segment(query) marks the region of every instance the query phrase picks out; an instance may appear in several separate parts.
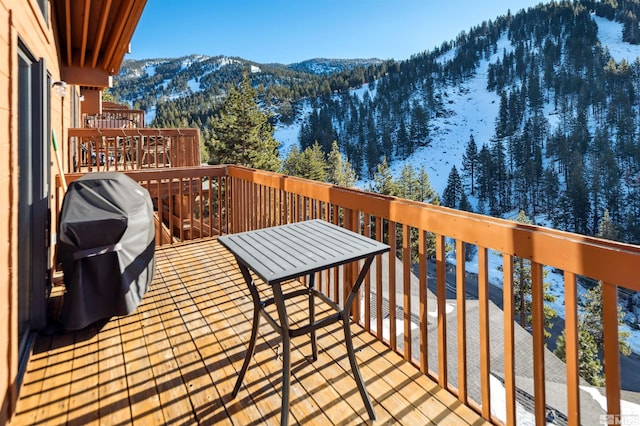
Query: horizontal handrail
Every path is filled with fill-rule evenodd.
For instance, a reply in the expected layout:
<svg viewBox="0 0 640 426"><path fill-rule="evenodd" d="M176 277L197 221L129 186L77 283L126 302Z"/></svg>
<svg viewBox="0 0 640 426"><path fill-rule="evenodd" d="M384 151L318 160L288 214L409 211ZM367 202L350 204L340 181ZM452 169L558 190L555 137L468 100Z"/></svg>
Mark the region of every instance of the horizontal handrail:
<svg viewBox="0 0 640 426"><path fill-rule="evenodd" d="M528 259L541 264L606 282L613 283L640 292L640 247L612 241L481 215L394 197L287 176L230 165L228 169L229 176L325 202L336 204L342 207L418 228L510 255Z"/></svg>

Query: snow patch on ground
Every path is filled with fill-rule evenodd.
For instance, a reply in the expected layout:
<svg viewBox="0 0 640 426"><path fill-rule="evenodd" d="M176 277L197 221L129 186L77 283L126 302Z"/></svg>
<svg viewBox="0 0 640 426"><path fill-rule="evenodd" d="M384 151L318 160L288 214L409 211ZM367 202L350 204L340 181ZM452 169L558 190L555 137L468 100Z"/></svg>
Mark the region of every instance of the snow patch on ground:
<svg viewBox="0 0 640 426"><path fill-rule="evenodd" d="M144 69L145 73L146 71L147 76L151 78L152 77L156 74L156 70L157 66L154 64L148 64Z"/></svg>
<svg viewBox="0 0 640 426"><path fill-rule="evenodd" d="M611 55L617 62L619 62L624 59L629 63L634 62L640 55L640 45L633 45L623 41L622 38L622 32L623 26L620 22L611 21L605 18L599 17L592 13L592 18L598 26L598 37L603 47L607 46Z"/></svg>
<svg viewBox="0 0 640 426"><path fill-rule="evenodd" d="M195 78L194 78L187 80L187 85L191 91L193 93L201 91L199 80Z"/></svg>

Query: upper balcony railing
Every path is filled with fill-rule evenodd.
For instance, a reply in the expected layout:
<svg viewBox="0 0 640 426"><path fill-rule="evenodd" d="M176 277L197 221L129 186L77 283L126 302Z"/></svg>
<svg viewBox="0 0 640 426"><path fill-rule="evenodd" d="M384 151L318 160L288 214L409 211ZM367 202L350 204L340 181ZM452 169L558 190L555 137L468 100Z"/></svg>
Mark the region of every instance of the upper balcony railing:
<svg viewBox="0 0 640 426"><path fill-rule="evenodd" d="M516 405L523 391L530 395L537 424L544 425L549 406L554 406L566 416L570 425L579 425L588 401L580 398L579 354L577 281L580 276L603 282L602 305L607 411L613 415L621 414L621 368L618 338L618 287L640 291L640 247L420 203L237 166L219 166L126 172L150 191L156 208L157 244L172 244L178 241L244 231L314 218L324 219L388 244L397 257L378 257L363 286L360 307L353 310L353 319L396 352L457 396L461 403L472 407L485 418L496 423L517 424ZM543 292L544 272L547 267L562 271L564 282L566 353L566 364L560 363L546 348ZM514 316L514 261L517 257L531 261L532 305L530 334L518 325ZM337 303L341 303L356 270L355 265L323 273L317 277L316 285ZM489 257L494 252L501 254L502 310L498 310L490 300ZM478 249L477 296L470 297L467 292L470 282L465 270L465 251L470 245ZM447 262L447 245L455 248L455 266ZM563 403L546 396L551 387L557 396L559 385ZM520 380L523 363L532 370L526 380ZM563 376L562 384L550 383L550 373ZM491 395L503 394L501 407ZM499 376L503 385L496 386L494 376ZM502 325L496 330L494 319Z"/></svg>
<svg viewBox="0 0 640 426"><path fill-rule="evenodd" d="M130 109L126 106L108 102L104 102L102 106L102 113L98 114L83 114L82 118L85 128L141 128L145 127L145 116L143 110Z"/></svg>
<svg viewBox="0 0 640 426"><path fill-rule="evenodd" d="M67 149L69 169L64 173L103 171L121 171L178 167L191 167L200 165L200 135L198 129L156 128L69 128L68 133Z"/></svg>

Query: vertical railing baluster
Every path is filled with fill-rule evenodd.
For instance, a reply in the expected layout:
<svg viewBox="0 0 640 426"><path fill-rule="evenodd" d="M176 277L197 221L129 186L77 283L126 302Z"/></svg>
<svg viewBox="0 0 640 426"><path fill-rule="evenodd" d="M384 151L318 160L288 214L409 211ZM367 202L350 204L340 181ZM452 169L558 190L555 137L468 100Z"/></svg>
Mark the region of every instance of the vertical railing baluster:
<svg viewBox="0 0 640 426"><path fill-rule="evenodd" d="M483 247L478 247L478 265L479 269L478 278L479 327L480 331L480 373L482 414L485 419L491 419L490 386L490 353L489 322L488 265L488 250Z"/></svg>
<svg viewBox="0 0 640 426"><path fill-rule="evenodd" d="M182 178L178 178L178 201L177 206L178 210L179 230L180 240L183 241L185 240L185 234L183 218L184 214L184 207L183 202L184 198L184 181Z"/></svg>
<svg viewBox="0 0 640 426"><path fill-rule="evenodd" d="M458 375L458 398L463 404L467 404L467 378L466 333L466 280L465 257L465 243L461 240L456 240L456 289L457 321Z"/></svg>
<svg viewBox="0 0 640 426"><path fill-rule="evenodd" d="M516 425L516 398L515 375L515 343L514 339L515 327L514 285L513 272L513 256L507 254L503 254L503 303L504 325L504 369L505 373L504 377L505 383L506 407L506 424L511 425Z"/></svg>
<svg viewBox="0 0 640 426"><path fill-rule="evenodd" d="M411 255L411 244L410 227L404 223L403 228L403 248L402 246L403 254L403 312L404 334L404 339L403 343L404 347L404 358L410 362L412 357L411 352L411 300L411 266L412 262Z"/></svg>
<svg viewBox="0 0 640 426"><path fill-rule="evenodd" d="M612 284L602 282L602 311L604 343L604 365L605 381L607 401L607 414L615 416L616 420L621 415L620 396L620 389L621 385L620 372L620 355L619 342L618 319L618 290L617 286Z"/></svg>
<svg viewBox="0 0 640 426"><path fill-rule="evenodd" d="M531 288L532 304L532 328L533 332L534 392L535 405L534 410L537 425L546 425L545 365L544 364L545 338L544 295L543 274L542 265L531 261L531 276L532 284Z"/></svg>
<svg viewBox="0 0 640 426"><path fill-rule="evenodd" d="M437 281L436 285L437 289L437 316L438 338L438 382L441 387L447 389L448 378L447 371L447 347L446 318L446 257L445 237L441 235L435 235L436 247L436 273Z"/></svg>
<svg viewBox="0 0 640 426"><path fill-rule="evenodd" d="M390 333L389 338L390 346L393 351L397 351L396 311L396 251L397 247L396 240L396 222L392 221L388 221L388 231L389 239L388 243L390 247L388 267L389 274L388 279L388 290L389 304L388 308L389 314L389 329Z"/></svg>
<svg viewBox="0 0 640 426"><path fill-rule="evenodd" d="M365 330L370 332L371 328L371 272L369 271L365 277L364 286L364 312ZM364 213L364 235L369 238L371 238L371 215Z"/></svg>
<svg viewBox="0 0 640 426"><path fill-rule="evenodd" d="M158 208L158 220L159 246L163 245L164 241L164 234L163 229L164 221L163 215L164 211L163 200L163 195L161 190L162 186L161 185L162 179L158 178L156 181L156 192L158 199L157 198ZM169 239L168 243L171 244L171 231L169 227Z"/></svg>
<svg viewBox="0 0 640 426"><path fill-rule="evenodd" d="M260 210L259 189L259 185L252 181L250 185L251 187L250 204L252 207L251 211L250 224L250 230L259 229L260 225Z"/></svg>
<svg viewBox="0 0 640 426"><path fill-rule="evenodd" d="M175 233L174 218L174 212L173 191L172 187L173 181L170 177L167 181L167 195L168 211L169 217L168 217L170 237L172 242L175 237L176 237Z"/></svg>
<svg viewBox="0 0 640 426"><path fill-rule="evenodd" d="M339 284L340 280L339 273L339 268L333 268L334 274L333 295L333 299L332 299L335 303L339 303L340 298L339 295ZM338 215L338 206L334 204L332 207L333 209L333 223L337 225L339 224Z"/></svg>
<svg viewBox="0 0 640 426"><path fill-rule="evenodd" d="M382 276L382 255L378 255L376 258L376 327L376 335L379 341L383 341L383 299ZM375 216L375 223L376 241L383 242L382 219L380 216Z"/></svg>
<svg viewBox="0 0 640 426"><path fill-rule="evenodd" d="M567 375L567 410L568 424L571 426L576 426L580 425L580 405L579 396L580 390L579 361L578 310L578 298L576 280L575 274L565 271L564 275L565 307L565 352Z"/></svg>
<svg viewBox="0 0 640 426"><path fill-rule="evenodd" d="M218 213L219 235L223 235L225 233L229 233L229 207L228 198L230 195L229 187L228 186L231 179L225 176L220 176L222 177L218 177Z"/></svg>
<svg viewBox="0 0 640 426"><path fill-rule="evenodd" d="M425 374L428 372L428 306L427 302L428 286L428 252L426 249L427 240L425 231L421 229L419 231L418 251L419 259L419 292L420 314L420 371Z"/></svg>
<svg viewBox="0 0 640 426"><path fill-rule="evenodd" d="M348 295L351 291L359 271L358 264L360 262L352 262L345 266L348 272L344 297L345 302ZM360 212L356 210L348 210L348 222L347 229L360 234ZM361 293L362 289L358 289L357 295L355 299L357 302L352 305L351 309L354 323L361 323L361 312L360 307Z"/></svg>

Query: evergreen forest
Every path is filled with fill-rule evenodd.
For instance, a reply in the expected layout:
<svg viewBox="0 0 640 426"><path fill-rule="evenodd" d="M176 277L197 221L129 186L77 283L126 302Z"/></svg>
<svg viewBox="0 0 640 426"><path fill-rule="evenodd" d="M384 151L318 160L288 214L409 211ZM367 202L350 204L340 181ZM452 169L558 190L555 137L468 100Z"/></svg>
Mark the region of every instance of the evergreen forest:
<svg viewBox="0 0 640 426"><path fill-rule="evenodd" d="M364 188L401 196L408 182L388 176L388 165L407 162L416 151L429 149L436 121L450 113L444 93L475 76L482 61L489 61L485 90L500 100L492 137L481 139L471 134L466 140L450 142L464 145L464 156L452 166L446 189L440 194L412 198L499 217L518 211L559 229L596 236L605 213L615 231L616 240L640 244L640 59L617 61L599 39L596 16L620 23L623 43L640 44L640 0L554 1L481 23L431 51L420 52L403 61L358 60L333 63L318 71L318 67L254 63L240 58L204 57L126 61L111 93L136 108L156 111L151 127L200 127L206 154L220 144L219 121L228 109L227 96L248 83L269 126L300 122L299 143L282 162L271 161L269 167L326 181L354 184L359 180L370 183ZM299 164L325 160L322 172L312 173ZM415 181L426 172L404 169ZM334 175L336 161L345 180L337 181ZM367 83L370 89L361 96L354 90ZM199 89L189 88L196 81Z"/></svg>

